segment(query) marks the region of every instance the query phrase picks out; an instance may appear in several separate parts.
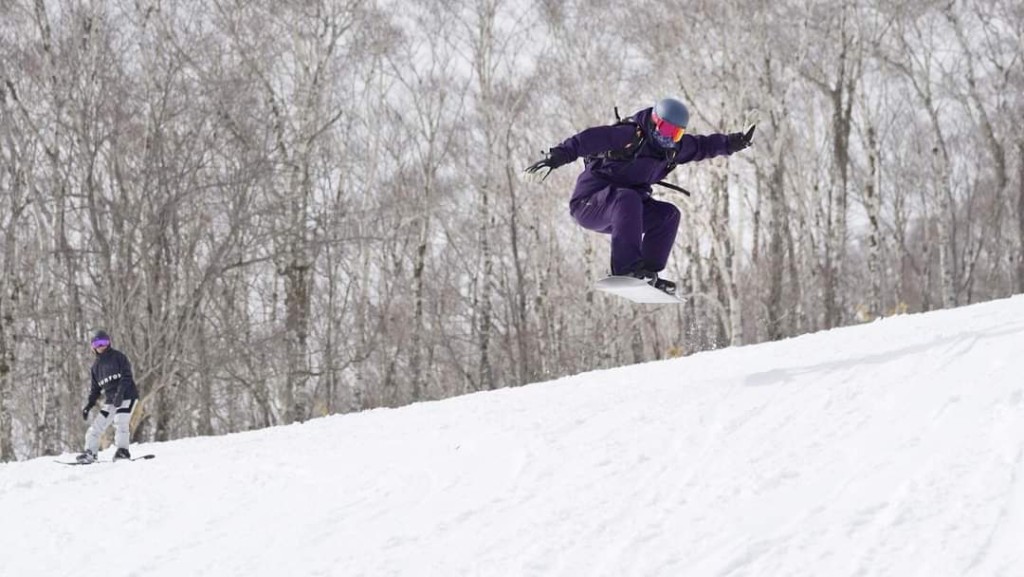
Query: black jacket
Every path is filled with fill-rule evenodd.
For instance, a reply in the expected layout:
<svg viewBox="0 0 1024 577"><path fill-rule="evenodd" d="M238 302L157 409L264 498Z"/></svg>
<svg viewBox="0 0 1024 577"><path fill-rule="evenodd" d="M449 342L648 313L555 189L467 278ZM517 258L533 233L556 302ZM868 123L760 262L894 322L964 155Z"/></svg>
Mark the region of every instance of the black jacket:
<svg viewBox="0 0 1024 577"><path fill-rule="evenodd" d="M88 406L93 406L99 398L102 390L105 396L105 403L119 406L123 400L138 399L138 392L133 378L131 365L127 357L121 352L110 347L97 357L91 369L91 388L88 400Z"/></svg>

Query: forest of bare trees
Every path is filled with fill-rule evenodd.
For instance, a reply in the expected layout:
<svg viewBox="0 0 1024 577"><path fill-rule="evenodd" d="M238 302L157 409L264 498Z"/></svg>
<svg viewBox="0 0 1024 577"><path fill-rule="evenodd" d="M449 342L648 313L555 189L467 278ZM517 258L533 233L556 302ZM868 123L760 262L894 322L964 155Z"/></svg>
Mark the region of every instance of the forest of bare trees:
<svg viewBox="0 0 1024 577"><path fill-rule="evenodd" d="M895 314L958 306L1024 291L1024 7L1018 0L669 1L543 0L109 0L0 0L0 461L80 449L84 428L80 413L88 388L89 333L104 327L133 363L143 399L133 419L133 442L217 434L533 382L594 369L782 338ZM665 195L682 209L683 221L666 277L678 279L686 305L643 308L590 290L608 268L608 240L574 226L566 206L580 164L559 169L541 186L525 184L519 172L573 132L653 104L660 96L677 96L691 107L690 133L735 132L757 118L755 145L737 156L681 166L672 177L695 195Z"/></svg>

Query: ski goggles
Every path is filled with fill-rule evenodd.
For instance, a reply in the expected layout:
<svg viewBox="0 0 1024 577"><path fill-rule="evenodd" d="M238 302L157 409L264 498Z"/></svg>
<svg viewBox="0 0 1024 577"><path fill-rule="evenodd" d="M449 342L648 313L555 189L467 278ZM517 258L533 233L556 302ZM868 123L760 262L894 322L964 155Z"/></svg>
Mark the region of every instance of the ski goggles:
<svg viewBox="0 0 1024 577"><path fill-rule="evenodd" d="M91 341L92 348L97 348L110 345L110 340L105 338L98 338L100 339L95 339Z"/></svg>
<svg viewBox="0 0 1024 577"><path fill-rule="evenodd" d="M652 111L652 120L656 131L666 138L670 139L674 142L679 142L684 134L685 132L685 127L679 127L659 117L656 113Z"/></svg>

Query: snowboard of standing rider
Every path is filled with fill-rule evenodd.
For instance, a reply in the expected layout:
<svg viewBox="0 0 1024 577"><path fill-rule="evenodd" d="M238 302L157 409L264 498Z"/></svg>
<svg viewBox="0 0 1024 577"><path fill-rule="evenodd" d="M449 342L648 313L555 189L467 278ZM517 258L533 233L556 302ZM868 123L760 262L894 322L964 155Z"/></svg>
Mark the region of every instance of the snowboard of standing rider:
<svg viewBox="0 0 1024 577"><path fill-rule="evenodd" d="M751 145L753 126L745 133L694 135L685 133L690 115L686 106L677 99L664 98L653 107L641 110L615 124L588 128L550 149L545 158L527 167L526 172L531 181L543 181L552 170L581 158L585 159L584 171L579 175L569 205L570 215L582 228L611 235L611 275L642 278L653 286L670 294L675 294L676 284L657 276L665 267L676 236L681 214L673 204L652 198L652 185L665 178L677 165L735 153Z"/></svg>
<svg viewBox="0 0 1024 577"><path fill-rule="evenodd" d="M91 347L96 357L91 369L91 386L87 402L81 413L84 420L88 421L90 412L102 395L104 402L88 429L85 438L85 451L76 457L79 463L91 463L96 461L101 435L112 423L115 427L115 441L116 451L113 460L130 459L129 444L129 426L132 413L139 398L129 359L120 351L113 349L110 336L104 330L99 330L91 338Z"/></svg>

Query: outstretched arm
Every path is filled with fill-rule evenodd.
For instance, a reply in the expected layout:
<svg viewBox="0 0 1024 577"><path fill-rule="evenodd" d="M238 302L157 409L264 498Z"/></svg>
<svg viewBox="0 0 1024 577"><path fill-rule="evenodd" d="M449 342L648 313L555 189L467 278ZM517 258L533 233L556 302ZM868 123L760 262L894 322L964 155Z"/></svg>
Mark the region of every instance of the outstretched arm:
<svg viewBox="0 0 1024 577"><path fill-rule="evenodd" d="M618 124L609 126L599 126L586 129L567 139L559 145L551 150L553 155L557 149L567 158L567 163L582 157L599 154L613 150L623 149L635 140L637 127L630 124Z"/></svg>
<svg viewBox="0 0 1024 577"><path fill-rule="evenodd" d="M678 156L679 163L698 161L719 156L730 155L749 147L752 143L753 132L755 128L752 124L749 129L744 133L697 135L685 135L681 143L680 152Z"/></svg>
<svg viewBox="0 0 1024 577"><path fill-rule="evenodd" d="M676 159L680 163L699 161L729 154L728 147L728 136L723 134L693 135L687 133L680 142L680 151Z"/></svg>
<svg viewBox="0 0 1024 577"><path fill-rule="evenodd" d="M589 128L567 139L559 145L549 149L546 157L528 167L525 171L529 179L539 182L545 180L551 170L572 162L581 157L599 154L605 152L624 148L633 142L637 130L631 125L621 124L622 125L602 126Z"/></svg>

